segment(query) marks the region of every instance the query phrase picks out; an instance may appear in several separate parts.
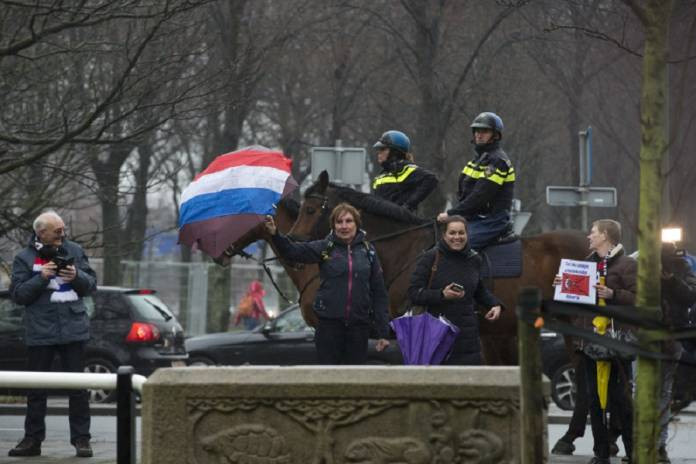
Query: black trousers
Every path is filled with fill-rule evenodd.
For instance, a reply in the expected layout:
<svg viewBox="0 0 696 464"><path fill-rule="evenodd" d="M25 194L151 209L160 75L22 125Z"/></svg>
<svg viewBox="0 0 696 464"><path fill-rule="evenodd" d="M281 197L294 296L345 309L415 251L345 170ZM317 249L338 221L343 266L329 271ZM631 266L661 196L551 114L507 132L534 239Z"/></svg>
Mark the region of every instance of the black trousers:
<svg viewBox="0 0 696 464"><path fill-rule="evenodd" d="M56 354L60 357L61 370L65 372L83 372L83 354L84 342L74 342L61 345L37 346L27 347L28 358L27 371L50 371ZM73 445L78 437L91 438L89 431L90 424L89 396L87 390L70 390L69 397L69 409L70 441ZM27 395L27 414L25 420L25 436L44 441L46 432L45 419L47 408L47 390L30 390Z"/></svg>
<svg viewBox="0 0 696 464"><path fill-rule="evenodd" d="M442 365L482 365L481 351L471 351L472 345L472 339L464 339L461 335L456 338L449 356L443 361ZM480 342L475 342L478 348Z"/></svg>
<svg viewBox="0 0 696 464"><path fill-rule="evenodd" d="M632 375L631 361L613 360L611 364L611 369L608 387L608 396L607 409L611 411L611 415L616 415L621 426L621 435L627 457L632 455L632 427L633 413L631 383ZM601 409L597 387L597 362L584 355L587 392L589 401L589 408L594 444L593 449L595 456L602 458L609 458L610 431L606 413Z"/></svg>
<svg viewBox="0 0 696 464"><path fill-rule="evenodd" d="M347 323L342 319L320 319L315 334L315 344L319 364L330 365L356 365L365 364L367 360L368 344L370 328L369 324L359 324Z"/></svg>
<svg viewBox="0 0 696 464"><path fill-rule="evenodd" d="M571 441L578 437L584 436L589 408L588 389L586 379L586 370L585 359L588 359L581 353L576 351L572 355L572 361L575 368L576 396L572 415L566 436L572 437Z"/></svg>
<svg viewBox="0 0 696 464"><path fill-rule="evenodd" d="M588 389L586 379L586 372L587 368L585 364L586 357L579 351L574 351L571 356L572 362L575 369L576 395L574 408L567 432L565 433L564 440L570 442L574 441L577 437L583 437L585 432L589 410L589 406ZM618 415L610 412L610 441L614 442L621 433L621 426Z"/></svg>

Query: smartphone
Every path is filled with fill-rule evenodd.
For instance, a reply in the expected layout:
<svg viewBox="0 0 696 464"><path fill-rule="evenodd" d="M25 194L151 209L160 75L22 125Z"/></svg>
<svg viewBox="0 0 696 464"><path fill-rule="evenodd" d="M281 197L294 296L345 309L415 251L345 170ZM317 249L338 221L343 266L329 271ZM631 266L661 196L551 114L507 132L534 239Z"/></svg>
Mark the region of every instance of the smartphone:
<svg viewBox="0 0 696 464"><path fill-rule="evenodd" d="M451 286L452 289L460 292L463 291L464 291L464 287L461 285L457 283L453 283Z"/></svg>

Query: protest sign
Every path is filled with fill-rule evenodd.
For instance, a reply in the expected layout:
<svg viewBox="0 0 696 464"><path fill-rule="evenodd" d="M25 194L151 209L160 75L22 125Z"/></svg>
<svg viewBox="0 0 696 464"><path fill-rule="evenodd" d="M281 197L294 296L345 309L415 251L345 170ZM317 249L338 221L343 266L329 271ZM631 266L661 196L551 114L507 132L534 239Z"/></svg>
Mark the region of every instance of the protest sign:
<svg viewBox="0 0 696 464"><path fill-rule="evenodd" d="M555 291L554 300L559 301L589 304L596 304L596 290L597 278L596 263L592 262L562 259L558 275L561 275L561 285L556 286Z"/></svg>

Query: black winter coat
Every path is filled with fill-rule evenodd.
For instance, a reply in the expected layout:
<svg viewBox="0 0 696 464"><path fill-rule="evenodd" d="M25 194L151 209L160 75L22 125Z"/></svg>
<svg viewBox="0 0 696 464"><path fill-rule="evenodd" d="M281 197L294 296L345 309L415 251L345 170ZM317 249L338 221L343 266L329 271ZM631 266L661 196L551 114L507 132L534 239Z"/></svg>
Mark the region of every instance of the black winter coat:
<svg viewBox="0 0 696 464"><path fill-rule="evenodd" d="M515 171L507 155L499 146L498 141L485 146L490 151L483 151L465 166L459 178L458 187L458 197L459 203L447 211L447 215L461 215L468 219L475 218L480 215L484 216L510 210L514 193Z"/></svg>
<svg viewBox="0 0 696 464"><path fill-rule="evenodd" d="M413 210L427 197L438 184L438 180L435 174L404 159L395 159L383 163L383 170L373 181L373 190L376 195L389 201Z"/></svg>
<svg viewBox="0 0 696 464"><path fill-rule="evenodd" d="M292 261L304 263L319 263L320 286L315 299L313 308L319 318L330 319L343 319L347 322L371 323L374 319L377 330L382 338L386 338L389 332L388 323L388 299L380 263L374 247L364 239L365 233L360 230L352 242L347 245L330 233L327 239L305 242L295 242L281 234L273 235L272 240L278 253L284 258Z"/></svg>
<svg viewBox="0 0 696 464"><path fill-rule="evenodd" d="M667 260L663 257L663 270L669 273L670 277L661 279L663 320L672 328L683 328L689 326L689 307L696 308L696 276L684 258L674 256L672 259ZM681 353L681 343L675 340L663 341L663 352L670 354L677 358Z"/></svg>
<svg viewBox="0 0 696 464"><path fill-rule="evenodd" d="M25 342L27 346L36 346L59 345L79 341L87 341L90 337L87 309L82 299L96 290L96 274L89 264L88 259L80 245L65 239L62 246L66 251L68 257L73 257L77 274L71 285L79 297L77 301L63 302L51 302L50 298L53 292L48 288L49 282L41 277L33 268L38 254L33 245L26 247L14 258L10 289L11 298L16 304L24 306Z"/></svg>
<svg viewBox="0 0 696 464"><path fill-rule="evenodd" d="M489 309L494 306L501 305L500 301L486 288L481 278L482 257L468 247L461 251L452 251L441 239L435 248L426 252L418 262L412 276L408 294L413 304L427 307L429 312L435 316L443 315L460 329L459 339L465 344L464 351L471 353L480 353L480 344L478 318L474 310L475 302ZM458 283L464 287L465 295L462 299L446 300L442 294L443 288L453 282ZM427 287L435 257L436 251L440 255L430 287Z"/></svg>

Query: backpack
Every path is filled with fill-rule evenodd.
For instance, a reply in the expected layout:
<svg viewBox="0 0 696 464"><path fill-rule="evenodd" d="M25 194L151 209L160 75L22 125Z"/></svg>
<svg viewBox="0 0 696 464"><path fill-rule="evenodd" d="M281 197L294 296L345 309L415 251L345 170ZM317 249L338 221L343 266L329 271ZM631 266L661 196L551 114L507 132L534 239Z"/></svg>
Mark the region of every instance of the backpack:
<svg viewBox="0 0 696 464"><path fill-rule="evenodd" d="M253 299L251 295L247 294L240 301L237 306L237 313L242 317L252 317L254 310L254 303Z"/></svg>

